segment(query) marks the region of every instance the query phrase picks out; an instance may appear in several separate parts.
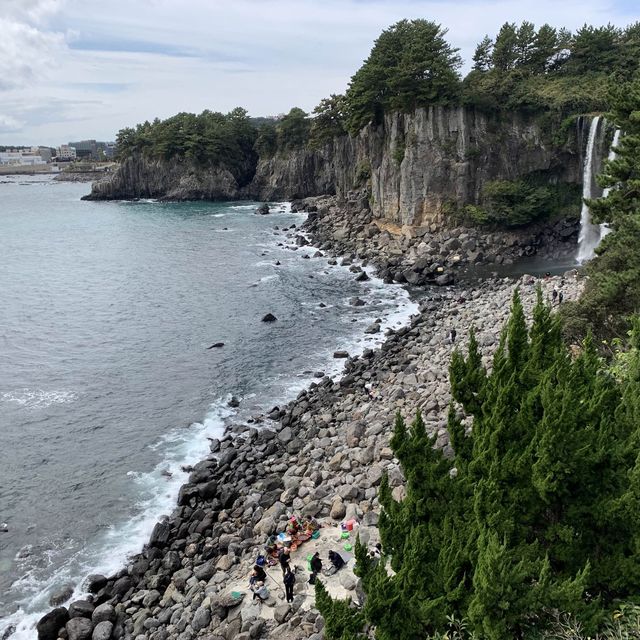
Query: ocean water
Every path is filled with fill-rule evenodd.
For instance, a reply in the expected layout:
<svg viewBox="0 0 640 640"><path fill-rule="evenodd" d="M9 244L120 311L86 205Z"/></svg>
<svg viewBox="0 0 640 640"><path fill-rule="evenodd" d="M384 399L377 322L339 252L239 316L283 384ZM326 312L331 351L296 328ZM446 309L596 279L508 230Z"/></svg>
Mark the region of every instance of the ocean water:
<svg viewBox="0 0 640 640"><path fill-rule="evenodd" d="M180 466L201 460L208 452L208 437L221 436L226 423L242 420L295 397L318 370L337 375L343 363L332 358L333 350L346 348L353 354L382 339L381 335L364 337L363 329L379 316L387 327L403 325L416 308L405 290L374 279L358 284L346 267L329 267L326 258L303 258L316 252L308 246L295 250L281 229L304 221L281 202L270 216L254 215L255 203L82 202L89 185L22 177L0 181L0 523L6 523L6 531L0 531L0 636L9 625L16 625L15 640L36 637L32 626L47 609L51 592L65 584L73 584L81 595L81 582L88 573L117 571L128 555L140 550L159 516L172 510L179 487L186 477ZM347 301L357 294L368 302L366 307L352 307ZM226 406L231 393L242 401L237 411ZM279 319L273 323L260 322L268 311ZM214 342L225 342L223 349L207 349Z"/></svg>

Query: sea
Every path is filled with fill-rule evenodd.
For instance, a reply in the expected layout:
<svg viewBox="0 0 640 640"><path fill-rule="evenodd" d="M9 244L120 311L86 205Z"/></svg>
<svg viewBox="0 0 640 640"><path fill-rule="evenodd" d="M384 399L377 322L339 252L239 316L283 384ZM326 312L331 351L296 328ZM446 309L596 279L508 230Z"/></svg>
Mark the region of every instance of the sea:
<svg viewBox="0 0 640 640"><path fill-rule="evenodd" d="M321 373L338 377L345 361L333 359L333 352L345 348L352 355L381 342L383 336L363 333L375 318L382 319L382 328L403 326L418 308L405 289L374 278L359 283L347 266L331 266L312 246L296 247L295 237L305 215L291 212L288 203L271 203L272 214L256 216L254 202L207 203L113 202L82 201L89 184L56 182L49 177L0 178L0 542L0 635L15 626L12 640L35 639L34 623L50 609L49 596L68 583L80 598L84 577L93 572L107 575L120 569L128 556L141 550L159 516L170 513L187 474L181 468L205 458L209 451L209 438L222 437L226 425L242 422L293 399ZM349 303L357 295L367 303L360 308ZM233 394L241 403L235 410L227 404ZM261 322L267 312L277 316L274 323Z"/></svg>

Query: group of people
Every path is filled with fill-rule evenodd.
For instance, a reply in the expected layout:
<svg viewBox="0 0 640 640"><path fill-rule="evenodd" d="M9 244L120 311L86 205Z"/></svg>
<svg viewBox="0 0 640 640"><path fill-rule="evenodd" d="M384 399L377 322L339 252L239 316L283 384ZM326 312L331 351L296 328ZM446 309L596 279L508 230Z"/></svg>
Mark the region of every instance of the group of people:
<svg viewBox="0 0 640 640"><path fill-rule="evenodd" d="M255 563L249 579L249 587L253 594L253 599L263 602L269 597L269 591L267 585L267 572L261 563ZM282 572L286 599L288 603L293 602L294 596L293 592L296 581L296 576L290 565L290 551L287 547L280 551L279 562ZM330 566L326 573L331 576L347 564L343 557L338 552L330 550L328 554ZM315 584L317 576L322 572L323 565L319 552L315 552L309 562L311 573L309 580L309 584ZM260 556L258 560L264 561L264 557Z"/></svg>
<svg viewBox="0 0 640 640"><path fill-rule="evenodd" d="M563 302L564 296L563 291L558 291L555 287L552 292L552 303L556 303L560 304Z"/></svg>

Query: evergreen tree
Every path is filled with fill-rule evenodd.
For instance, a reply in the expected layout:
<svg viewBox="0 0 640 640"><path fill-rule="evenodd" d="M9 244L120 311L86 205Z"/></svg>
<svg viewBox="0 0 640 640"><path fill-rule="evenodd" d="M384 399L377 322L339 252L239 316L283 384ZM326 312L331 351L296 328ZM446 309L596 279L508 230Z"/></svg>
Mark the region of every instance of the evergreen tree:
<svg viewBox="0 0 640 640"><path fill-rule="evenodd" d="M350 133L355 134L368 122L381 123L384 112L397 110L409 112L418 107L451 102L457 98L459 90L459 76L457 71L462 63L457 51L445 41L446 30L436 23L424 20L402 20L383 32L376 41L368 58L352 78L346 95L347 122Z"/></svg>
<svg viewBox="0 0 640 640"><path fill-rule="evenodd" d="M492 65L492 58L493 40L486 34L482 41L477 46L473 58L473 70L483 72L490 69Z"/></svg>
<svg viewBox="0 0 640 640"><path fill-rule="evenodd" d="M311 131L311 141L314 146L319 146L333 139L346 133L346 109L345 96L333 94L328 98L324 98L320 102L313 110L314 116Z"/></svg>
<svg viewBox="0 0 640 640"><path fill-rule="evenodd" d="M604 369L591 340L586 341L575 359L561 340L561 324L545 305L539 290L531 328L527 327L518 292L514 294L511 316L494 357L491 373L484 371L473 332L467 358L454 352L450 372L454 403L448 417L454 456L450 461L436 447L419 413L409 429L398 414L391 443L406 478L406 498L401 502L394 501L386 477L380 487L380 531L385 555L379 563L368 562L364 548L357 544L358 571L367 595L363 615L375 627L378 640L407 640L445 631L450 619L467 620L478 637L500 640L526 635L534 625L539 634L557 610L576 618L589 633L594 631L620 599L633 597L640 587L640 399L640 357L636 352L625 360L624 374L617 379ZM385 567L390 557L392 572Z"/></svg>
<svg viewBox="0 0 640 640"><path fill-rule="evenodd" d="M515 23L504 23L497 36L493 47L492 60L493 66L500 71L507 71L511 70L515 67L518 57L518 32Z"/></svg>

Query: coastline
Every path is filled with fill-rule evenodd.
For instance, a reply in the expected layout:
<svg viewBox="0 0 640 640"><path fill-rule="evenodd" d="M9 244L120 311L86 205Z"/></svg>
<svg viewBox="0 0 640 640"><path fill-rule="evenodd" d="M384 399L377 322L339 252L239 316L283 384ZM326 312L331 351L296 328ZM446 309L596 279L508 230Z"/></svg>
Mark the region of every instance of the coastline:
<svg viewBox="0 0 640 640"><path fill-rule="evenodd" d="M395 410L409 418L421 407L428 429L437 436L437 446L447 448L446 415L448 404L447 370L451 347L446 339L452 324L458 331L458 342L464 343L468 329L474 323L486 362L497 341L499 331L507 313L514 282L508 279L451 289L436 289L422 302L421 313L406 326L389 332L386 340L377 350L365 349L362 356L348 359L341 379L325 378L300 392L295 400L248 423L226 428L224 437L211 442L211 455L194 466L187 484L182 486L174 513L156 525L146 549L131 558L127 566L108 578L95 577L88 585L95 601L76 616L87 621L94 613L93 606L102 605L112 626L107 637L141 637L158 640L191 638L207 631L210 638L240 637L245 627L255 629L256 637L313 637L323 626L313 607L313 599L301 576L292 608L275 602L256 608L246 599L241 606L227 597L231 587L243 583L268 534L283 529L289 512L313 516L330 525L352 517L359 521L361 540L376 540L377 488L384 471L388 473L395 498L403 496L402 475L388 445ZM329 586L335 595L353 595L358 583L348 570ZM524 307L529 313L535 294L527 279L521 278ZM576 298L581 282L570 279L565 286L565 299ZM546 293L561 280L554 278L544 283ZM292 635L298 627L305 629L305 635ZM300 560L303 577L305 562Z"/></svg>

